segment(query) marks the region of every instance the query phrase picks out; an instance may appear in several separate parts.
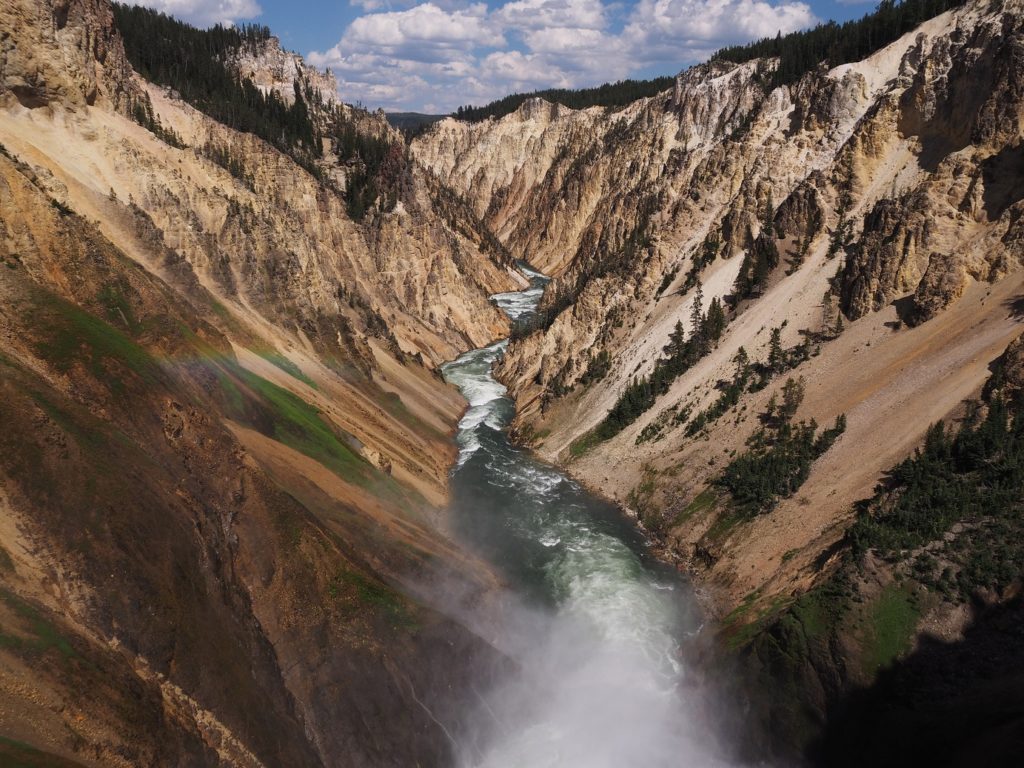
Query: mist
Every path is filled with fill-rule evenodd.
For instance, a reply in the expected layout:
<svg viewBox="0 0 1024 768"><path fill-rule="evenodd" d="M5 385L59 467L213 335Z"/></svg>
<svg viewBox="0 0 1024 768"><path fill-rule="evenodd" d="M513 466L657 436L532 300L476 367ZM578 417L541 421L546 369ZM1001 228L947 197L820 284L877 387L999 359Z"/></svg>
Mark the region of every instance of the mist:
<svg viewBox="0 0 1024 768"><path fill-rule="evenodd" d="M717 738L710 693L686 667L684 645L696 642L701 622L689 583L674 570L654 560L640 532L613 505L594 496L559 471L511 445L504 431L513 414L513 404L490 371L507 344L503 342L468 353L443 367L446 378L459 387L470 403L459 429L460 458L452 477L452 517L457 537L490 564L508 582L509 590L484 636L512 661L504 671L481 678L490 682L466 702L460 730L453 738L459 768L588 768L728 765ZM531 290L494 297L515 320L528 316L539 298L543 277L531 272Z"/></svg>
<svg viewBox="0 0 1024 768"><path fill-rule="evenodd" d="M560 767L685 766L726 766L707 713L714 708L700 705L704 693L696 686L691 687L674 632L684 629L674 602L682 597L666 589L662 595L648 583L630 581L616 586L605 573L583 572L574 577L566 601L556 609L535 610L519 604L505 614L505 650L516 664L513 671L467 706L473 710L467 719L474 730L460 741L459 767L464 768Z"/></svg>

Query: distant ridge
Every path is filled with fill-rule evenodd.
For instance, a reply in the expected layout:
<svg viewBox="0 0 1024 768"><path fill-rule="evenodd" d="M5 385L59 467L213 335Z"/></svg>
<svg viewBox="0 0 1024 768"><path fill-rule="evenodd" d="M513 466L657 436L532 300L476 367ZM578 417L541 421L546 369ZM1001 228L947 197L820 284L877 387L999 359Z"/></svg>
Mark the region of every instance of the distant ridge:
<svg viewBox="0 0 1024 768"><path fill-rule="evenodd" d="M429 114L414 112L393 112L391 113L386 113L386 118L392 127L404 132L414 134L418 133L446 116L442 114Z"/></svg>
<svg viewBox="0 0 1024 768"><path fill-rule="evenodd" d="M831 21L806 30L721 49L714 54L711 59L741 63L759 58L779 58L779 65L771 77L770 86L774 87L795 82L823 62L836 66L860 60L891 43L923 22L949 10L963 5L964 0L904 0L898 3L893 0L882 0L874 10L857 20L851 20L841 24Z"/></svg>
<svg viewBox="0 0 1024 768"><path fill-rule="evenodd" d="M672 87L675 78L667 76L646 80L621 80L614 83L607 83L593 88L577 89L551 89L512 94L480 107L468 105L459 107L451 116L467 122L480 122L491 117L500 118L515 111L528 99L539 98L575 109L582 109L595 106L618 108L624 107L639 99L655 95Z"/></svg>

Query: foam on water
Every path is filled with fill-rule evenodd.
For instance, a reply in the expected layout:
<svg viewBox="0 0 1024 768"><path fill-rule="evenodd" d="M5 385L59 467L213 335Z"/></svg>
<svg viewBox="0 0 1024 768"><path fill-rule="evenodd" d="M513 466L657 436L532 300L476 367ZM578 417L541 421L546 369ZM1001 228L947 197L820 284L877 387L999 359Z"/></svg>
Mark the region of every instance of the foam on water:
<svg viewBox="0 0 1024 768"><path fill-rule="evenodd" d="M699 726L698 706L682 694L686 677L679 642L698 626L678 577L645 561L636 534L610 506L590 496L567 476L510 445L502 431L513 416L513 405L490 372L507 341L467 353L442 368L446 378L460 388L470 405L459 426L460 458L453 480L453 509L465 533L525 593L540 597L512 611L502 636L504 650L517 661L517 673L506 677L473 705L480 709L481 737L471 734L461 745L460 765L491 768L608 768L624 766L719 766ZM515 320L533 313L543 291L544 276L527 270L532 283L529 290L492 297Z"/></svg>

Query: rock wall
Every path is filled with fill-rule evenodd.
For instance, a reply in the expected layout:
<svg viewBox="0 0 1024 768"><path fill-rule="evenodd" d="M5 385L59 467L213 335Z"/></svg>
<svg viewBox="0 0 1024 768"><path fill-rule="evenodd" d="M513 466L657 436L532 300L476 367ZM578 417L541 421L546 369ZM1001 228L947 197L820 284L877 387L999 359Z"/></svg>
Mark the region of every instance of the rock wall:
<svg viewBox="0 0 1024 768"><path fill-rule="evenodd" d="M417 167L409 163L392 213L375 207L360 224L349 219L343 194L264 142L221 125L130 71L106 3L17 1L0 8L0 391L0 530L0 732L0 760L97 765L436 765L451 762L451 745L440 722L455 728L476 660L494 662L494 650L448 613L430 608L435 583L485 609L496 581L486 567L453 546L444 533L447 474L455 453L450 437L465 402L435 371L440 362L507 333L507 321L486 297L519 284L486 233ZM177 136L171 143L130 119L129 102L147 97L160 124ZM351 110L360 130L390 136L384 118ZM244 174L232 173L211 159L210 145L225 149L244 164Z"/></svg>
<svg viewBox="0 0 1024 768"><path fill-rule="evenodd" d="M766 88L775 61L713 62L682 72L673 90L615 113L528 104L516 114L471 125L445 120L413 144L417 159L466 196L513 253L556 275L545 297L543 328L513 343L499 371L518 401L515 430L545 456L565 463L578 477L637 512L683 561L698 569L723 616L753 593L760 600L806 588L820 571L819 559L842 535L854 501L870 492L883 471L912 449L928 426L982 386L986 363L998 355L1017 331L1006 302L1020 284L1019 225L1022 193L1013 170L1021 141L1020 58L1022 10L1019 4L975 2L937 17L861 62L811 72L790 87ZM850 419L847 434L815 467L800 497L782 501L771 515L723 531L717 505L693 511L689 504L759 425L756 416L788 375L808 380L802 414L828 424L842 411ZM611 440L595 442L591 432L634 378L651 372L678 321L687 331L698 278L705 306L716 296L729 306L730 322L717 348L675 380L650 408ZM779 328L782 345L793 350L806 340L821 351L759 393L752 394L696 435L685 433L691 417L710 406L733 375L733 358L741 346L753 361L767 359L771 328ZM737 275L756 250L772 246L781 256L762 284L748 296L736 296ZM974 340L962 336L959 324L977 322ZM591 367L604 354L609 362L607 374Z"/></svg>

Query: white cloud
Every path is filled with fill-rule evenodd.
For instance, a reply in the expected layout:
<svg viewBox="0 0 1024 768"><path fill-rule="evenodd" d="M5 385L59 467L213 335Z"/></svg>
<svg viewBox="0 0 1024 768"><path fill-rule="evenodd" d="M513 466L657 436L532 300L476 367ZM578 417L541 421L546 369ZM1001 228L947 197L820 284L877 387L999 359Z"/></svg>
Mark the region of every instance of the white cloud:
<svg viewBox="0 0 1024 768"><path fill-rule="evenodd" d="M346 31L338 45L353 50L378 51L382 50L393 55L410 55L414 57L427 51L482 46L490 47L504 45L505 40L489 21L486 4L479 3L460 10L446 11L431 2L406 10L371 14L355 19Z"/></svg>
<svg viewBox="0 0 1024 768"><path fill-rule="evenodd" d="M552 27L586 29L603 29L607 24L605 9L600 0L514 0L500 7L493 15L496 20L510 28L531 29L543 29Z"/></svg>
<svg viewBox="0 0 1024 768"><path fill-rule="evenodd" d="M255 0L136 0L136 4L151 8L179 18L200 27L208 27L218 23L230 25L242 20L252 19L262 13L262 9Z"/></svg>
<svg viewBox="0 0 1024 768"><path fill-rule="evenodd" d="M816 20L807 3L795 0L641 0L631 7L600 0L511 0L490 11L484 3L461 0L433 0L394 11L401 0L351 0L369 12L385 6L388 11L367 13L355 19L330 51L309 53L309 60L320 66L330 66L338 77L343 99L388 108L447 112L462 104L480 104L518 90L594 85L655 68L674 73L722 46L791 31L812 25ZM623 21L620 29L614 29L617 18Z"/></svg>
<svg viewBox="0 0 1024 768"><path fill-rule="evenodd" d="M763 0L640 0L625 33L639 39L655 39L661 42L675 41L679 43L693 41L729 43L775 35L778 31L787 32L810 25L815 19L809 6L802 2L787 2L774 5Z"/></svg>

